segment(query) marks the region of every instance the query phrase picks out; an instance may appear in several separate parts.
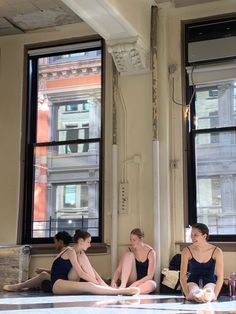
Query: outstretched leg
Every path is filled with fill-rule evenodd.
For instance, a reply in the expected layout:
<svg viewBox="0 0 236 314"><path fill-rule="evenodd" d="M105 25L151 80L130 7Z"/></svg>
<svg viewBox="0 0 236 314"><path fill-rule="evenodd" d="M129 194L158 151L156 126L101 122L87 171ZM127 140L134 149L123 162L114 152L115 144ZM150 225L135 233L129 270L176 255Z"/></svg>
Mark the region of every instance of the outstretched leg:
<svg viewBox="0 0 236 314"><path fill-rule="evenodd" d="M41 285L44 280L50 280L50 276L47 272L43 272L38 275L22 283L8 285L4 285L3 288L3 290L10 291L19 291L27 289L37 288L41 288Z"/></svg>
<svg viewBox="0 0 236 314"><path fill-rule="evenodd" d="M137 280L137 275L135 261L135 257L133 253L131 252L126 252L123 257L121 261L121 283L120 288L122 288L126 287L127 283L132 284L133 282Z"/></svg>
<svg viewBox="0 0 236 314"><path fill-rule="evenodd" d="M98 295L135 295L140 293L140 289L136 287L122 288L117 288L119 289L114 288L96 285L92 283L88 282L80 282L64 280L58 279L53 286L53 293L59 295L80 294L86 293Z"/></svg>

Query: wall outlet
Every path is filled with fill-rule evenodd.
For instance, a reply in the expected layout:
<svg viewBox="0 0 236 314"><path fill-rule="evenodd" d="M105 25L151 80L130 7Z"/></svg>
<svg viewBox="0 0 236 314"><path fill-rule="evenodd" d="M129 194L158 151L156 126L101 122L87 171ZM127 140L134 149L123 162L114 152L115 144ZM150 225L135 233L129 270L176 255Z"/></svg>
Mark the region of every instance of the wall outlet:
<svg viewBox="0 0 236 314"><path fill-rule="evenodd" d="M120 183L119 190L119 213L122 214L128 214L128 183Z"/></svg>

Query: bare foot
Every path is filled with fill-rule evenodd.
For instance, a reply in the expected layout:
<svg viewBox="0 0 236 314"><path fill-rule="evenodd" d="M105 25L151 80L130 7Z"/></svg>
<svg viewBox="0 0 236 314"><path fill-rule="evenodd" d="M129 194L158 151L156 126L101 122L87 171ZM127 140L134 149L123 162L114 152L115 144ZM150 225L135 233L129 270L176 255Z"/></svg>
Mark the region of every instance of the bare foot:
<svg viewBox="0 0 236 314"><path fill-rule="evenodd" d="M13 292L19 291L20 289L18 285L16 284L12 284L10 285L4 285L2 289L6 291Z"/></svg>

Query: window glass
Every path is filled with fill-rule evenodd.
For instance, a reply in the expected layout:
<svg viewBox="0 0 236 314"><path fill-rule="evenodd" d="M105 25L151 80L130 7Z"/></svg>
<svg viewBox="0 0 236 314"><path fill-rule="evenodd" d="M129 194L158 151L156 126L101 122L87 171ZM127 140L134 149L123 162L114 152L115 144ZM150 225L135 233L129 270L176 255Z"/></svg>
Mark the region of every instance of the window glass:
<svg viewBox="0 0 236 314"><path fill-rule="evenodd" d="M84 44L80 47L91 47L79 50L80 44L70 45L72 50L76 47L77 51L65 51L65 46L61 46L63 52L59 53L59 46L54 56L51 52L44 53L43 48L40 50L41 54L37 55L29 50L29 102L28 129L26 150L25 211L26 227L23 231L24 242L36 242L51 238L59 231L66 230L72 235L76 229L83 228L90 232L95 242L101 240L102 229L101 204L101 185L102 135L101 130L102 96L102 56L101 41ZM45 53L50 53L49 57Z"/></svg>

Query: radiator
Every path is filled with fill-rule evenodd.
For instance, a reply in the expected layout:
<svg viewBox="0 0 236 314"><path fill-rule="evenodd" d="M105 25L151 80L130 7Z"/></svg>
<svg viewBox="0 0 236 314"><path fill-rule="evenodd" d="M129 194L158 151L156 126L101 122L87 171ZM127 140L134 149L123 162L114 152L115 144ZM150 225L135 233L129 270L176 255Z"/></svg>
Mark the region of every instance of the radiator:
<svg viewBox="0 0 236 314"><path fill-rule="evenodd" d="M28 279L29 268L30 252L30 246L26 245L22 246L0 246L0 289L3 285L8 284L20 283Z"/></svg>

